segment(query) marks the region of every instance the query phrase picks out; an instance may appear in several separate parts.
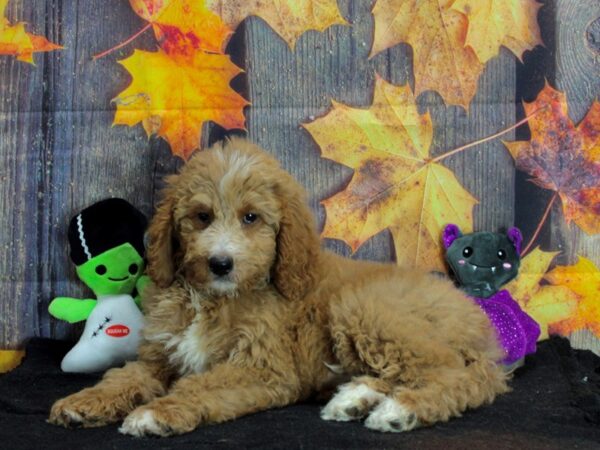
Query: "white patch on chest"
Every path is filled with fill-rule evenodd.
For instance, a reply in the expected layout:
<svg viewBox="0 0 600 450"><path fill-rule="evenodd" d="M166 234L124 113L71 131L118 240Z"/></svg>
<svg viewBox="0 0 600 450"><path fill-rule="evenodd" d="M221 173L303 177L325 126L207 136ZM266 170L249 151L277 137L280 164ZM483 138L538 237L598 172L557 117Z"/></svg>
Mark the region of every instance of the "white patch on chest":
<svg viewBox="0 0 600 450"><path fill-rule="evenodd" d="M182 332L176 335L168 334L162 334L154 336L148 340L162 342L165 347L170 363L179 370L180 375L204 372L208 356L203 346L201 330L199 321L200 317L199 314L190 325Z"/></svg>

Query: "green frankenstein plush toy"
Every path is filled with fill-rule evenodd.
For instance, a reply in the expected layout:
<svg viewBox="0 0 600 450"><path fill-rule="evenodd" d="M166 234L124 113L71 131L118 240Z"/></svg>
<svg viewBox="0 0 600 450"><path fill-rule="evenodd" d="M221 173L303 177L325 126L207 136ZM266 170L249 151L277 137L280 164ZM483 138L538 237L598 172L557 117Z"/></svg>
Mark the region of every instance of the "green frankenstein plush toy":
<svg viewBox="0 0 600 450"><path fill-rule="evenodd" d="M67 372L91 372L102 371L136 357L140 331L142 327L143 318L139 308L140 300L139 294L149 279L142 275L144 270L144 234L148 219L124 199L112 198L95 203L71 219L68 232L71 259L76 266L77 276L95 293L96 299L80 299L65 297L57 297L50 303L49 311L52 316L73 323L86 320L84 331L79 341L62 360L61 369Z"/></svg>

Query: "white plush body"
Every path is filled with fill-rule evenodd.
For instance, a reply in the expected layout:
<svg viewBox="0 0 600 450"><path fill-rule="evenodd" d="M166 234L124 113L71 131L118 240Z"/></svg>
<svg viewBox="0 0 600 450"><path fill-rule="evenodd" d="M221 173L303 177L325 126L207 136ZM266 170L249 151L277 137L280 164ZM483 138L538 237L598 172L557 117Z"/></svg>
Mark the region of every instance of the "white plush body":
<svg viewBox="0 0 600 450"><path fill-rule="evenodd" d="M96 307L91 312L79 341L65 356L61 364L61 369L66 372L78 372L87 373L101 371L136 358L140 334L143 324L143 316L130 295L99 296Z"/></svg>

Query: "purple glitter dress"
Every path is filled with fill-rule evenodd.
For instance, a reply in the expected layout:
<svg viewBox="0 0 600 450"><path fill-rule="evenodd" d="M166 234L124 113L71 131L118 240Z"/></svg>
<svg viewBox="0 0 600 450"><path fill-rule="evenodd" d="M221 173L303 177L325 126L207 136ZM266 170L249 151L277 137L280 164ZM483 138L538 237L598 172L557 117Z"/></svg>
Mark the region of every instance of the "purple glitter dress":
<svg viewBox="0 0 600 450"><path fill-rule="evenodd" d="M477 298L473 297L474 300L487 315L496 330L497 336L505 352L506 357L501 362L505 364L511 364L527 355L536 352L536 343L540 333L540 327L528 314L523 311L507 290L502 290L487 298Z"/></svg>

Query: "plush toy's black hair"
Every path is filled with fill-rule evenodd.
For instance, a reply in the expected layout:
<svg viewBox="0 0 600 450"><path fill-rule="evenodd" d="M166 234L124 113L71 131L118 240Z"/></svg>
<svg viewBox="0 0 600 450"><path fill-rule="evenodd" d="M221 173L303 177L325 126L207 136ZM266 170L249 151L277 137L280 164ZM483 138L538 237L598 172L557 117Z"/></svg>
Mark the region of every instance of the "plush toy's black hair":
<svg viewBox="0 0 600 450"><path fill-rule="evenodd" d="M144 233L147 226L147 219L142 213L125 200L118 198L113 198L100 201L86 208L71 219L68 231L68 236L71 252L71 258L75 265L80 265L86 262L89 256L94 257L110 249L129 242L143 258L145 253L144 244Z"/></svg>

